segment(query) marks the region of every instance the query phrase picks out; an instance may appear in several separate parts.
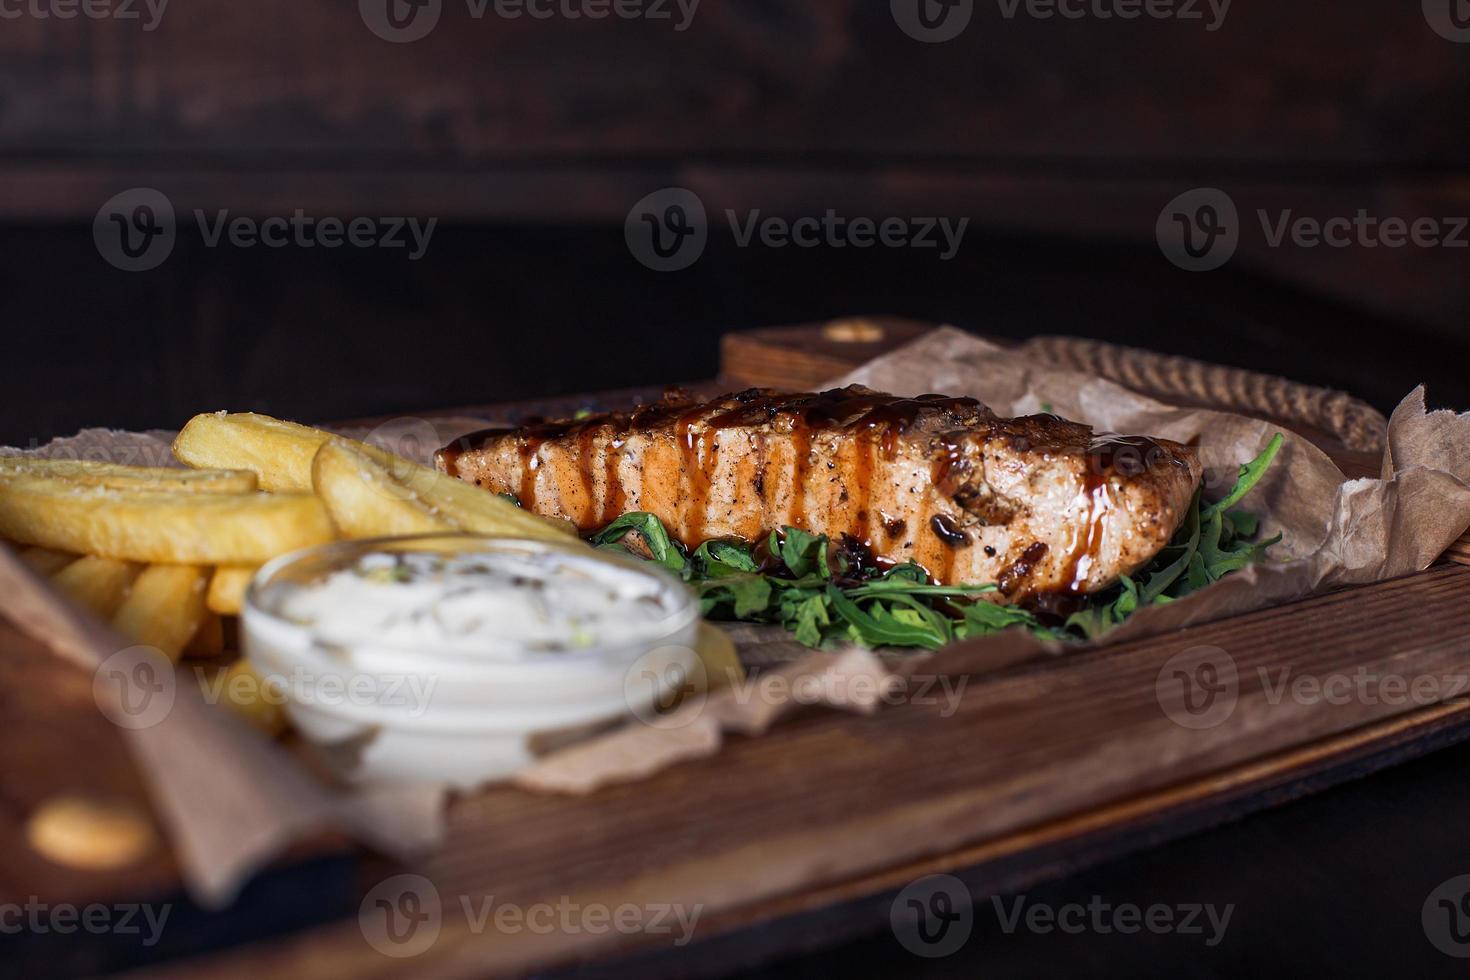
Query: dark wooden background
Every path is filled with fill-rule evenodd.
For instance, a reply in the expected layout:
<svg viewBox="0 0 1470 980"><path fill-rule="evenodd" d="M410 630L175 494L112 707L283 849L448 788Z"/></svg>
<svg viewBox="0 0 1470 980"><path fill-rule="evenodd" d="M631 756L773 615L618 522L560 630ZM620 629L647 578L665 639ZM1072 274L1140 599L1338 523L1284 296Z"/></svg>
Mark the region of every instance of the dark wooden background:
<svg viewBox="0 0 1470 980"><path fill-rule="evenodd" d="M900 32L883 3L706 0L685 32L666 21L472 19L463 0L445 0L438 28L414 44L389 44L368 31L353 2L171 3L153 32L137 21L19 18L0 30L0 317L12 356L34 370L14 381L0 438L26 442L90 423L168 425L200 407L256 406L296 415L358 414L709 375L721 331L856 312L888 312L953 322L990 333L1078 332L1244 364L1349 388L1386 407L1422 376L1442 402L1470 401L1452 366L1467 349L1468 249L1267 248L1252 210L1414 217L1470 214L1470 47L1440 38L1413 2L1234 4L1217 31L1203 21L1004 18L997 4L979 3L968 31L948 44L921 44ZM974 219L960 256L946 264L923 252L736 248L718 220L707 255L685 273L650 273L623 246L621 224L634 200L671 183L697 190L710 210L761 208L766 214L941 215ZM162 268L126 274L103 263L91 244L90 221L103 201L134 185L164 190L182 216L194 207L245 214L415 215L441 224L421 262L374 250L208 249L186 234ZM1152 237L1160 208L1179 191L1204 184L1228 190L1246 219L1240 253L1223 271L1191 275L1165 262Z"/></svg>

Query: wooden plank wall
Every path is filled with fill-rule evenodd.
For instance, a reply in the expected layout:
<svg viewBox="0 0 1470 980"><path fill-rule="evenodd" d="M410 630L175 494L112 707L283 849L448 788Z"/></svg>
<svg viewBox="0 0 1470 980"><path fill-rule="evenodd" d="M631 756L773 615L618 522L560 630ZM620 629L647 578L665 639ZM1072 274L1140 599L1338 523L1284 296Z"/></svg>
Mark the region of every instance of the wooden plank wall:
<svg viewBox="0 0 1470 980"><path fill-rule="evenodd" d="M1254 209L1326 217L1366 208L1381 217L1470 215L1470 132L1462 123L1470 81L1470 48L1437 35L1417 2L1232 4L1216 30L1208 0L1188 4L1200 19L1039 18L1005 14L1010 0L977 1L969 28L948 44L918 43L898 29L887 4L840 0L787 3L704 0L683 32L676 0L668 0L669 20L473 18L468 0L442 0L439 25L416 43L390 44L369 31L356 3L200 0L167 4L153 31L145 0L133 3L140 19L6 18L0 31L0 219L89 219L113 192L139 183L163 188L179 207L429 214L448 220L621 223L630 205L650 190L675 182L698 190L711 210L971 215L982 228L1149 243L1161 207L1178 192L1202 184L1226 188L1243 212L1242 259L1266 270L1374 308L1456 328L1470 299L1461 250L1446 248L1270 248Z"/></svg>

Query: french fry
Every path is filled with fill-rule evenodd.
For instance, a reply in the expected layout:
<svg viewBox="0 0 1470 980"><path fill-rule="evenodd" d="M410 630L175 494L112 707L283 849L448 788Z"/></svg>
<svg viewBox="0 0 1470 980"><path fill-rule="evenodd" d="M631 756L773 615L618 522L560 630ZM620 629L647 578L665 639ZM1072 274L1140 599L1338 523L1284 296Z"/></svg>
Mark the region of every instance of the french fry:
<svg viewBox="0 0 1470 980"><path fill-rule="evenodd" d="M211 702L224 706L267 735L273 737L281 735L290 727L279 692L266 686L265 682L247 661L242 658L228 667L206 668L201 675Z"/></svg>
<svg viewBox="0 0 1470 980"><path fill-rule="evenodd" d="M52 576L79 558L75 554L38 547L29 547L20 551L19 556L33 571L42 576Z"/></svg>
<svg viewBox="0 0 1470 980"><path fill-rule="evenodd" d="M0 534L26 544L132 561L175 564L258 564L291 550L332 540L333 528L323 503L310 494L268 494L166 493L80 486L44 477L20 476L0 480Z"/></svg>
<svg viewBox="0 0 1470 980"><path fill-rule="evenodd" d="M185 646L197 631L206 614L205 595L209 569L195 565L157 565L148 566L137 578L130 592L113 618L113 627L140 645L153 647L177 662Z"/></svg>
<svg viewBox="0 0 1470 980"><path fill-rule="evenodd" d="M0 457L0 486L7 477L26 476L54 478L85 485L119 489L221 493L250 493L257 489L258 480L256 474L247 470L219 470L132 466L84 460L46 459L34 457Z"/></svg>
<svg viewBox="0 0 1470 980"><path fill-rule="evenodd" d="M399 479L442 515L464 530L488 535L558 541L576 540L576 530L570 523L536 515L476 486L433 469L395 458L392 470Z"/></svg>
<svg viewBox="0 0 1470 980"><path fill-rule="evenodd" d="M694 647L704 667L703 689L709 693L744 679L746 675L733 641L725 631L710 623L700 621Z"/></svg>
<svg viewBox="0 0 1470 980"><path fill-rule="evenodd" d="M349 539L458 530L457 525L438 513L411 490L396 481L390 471L356 447L343 442L328 441L320 446L313 467L313 479L317 493L325 503L338 530Z"/></svg>
<svg viewBox="0 0 1470 980"><path fill-rule="evenodd" d="M207 608L219 615L238 615L242 612L245 594L250 582L259 566L255 565L223 565L216 568L211 579L206 599Z"/></svg>
<svg viewBox="0 0 1470 980"><path fill-rule="evenodd" d="M52 582L63 592L100 617L110 619L123 604L132 586L142 571L142 566L135 563L94 556L85 556L67 565L52 577Z"/></svg>
<svg viewBox="0 0 1470 980"><path fill-rule="evenodd" d="M191 465L250 469L258 473L262 488L285 490L313 490L313 457L329 441L355 450L389 473L394 484L405 488L435 514L435 521L425 521L422 514L412 517L403 511L398 522L443 531L435 522L447 519L451 528L501 536L562 540L575 536L575 529L565 522L550 520L526 511L475 486L364 443L339 438L324 431L255 414L198 415L185 426L174 443L175 456Z"/></svg>
<svg viewBox="0 0 1470 980"><path fill-rule="evenodd" d="M185 646L184 653L192 656L205 657L217 657L223 655L225 647L224 624L219 615L207 610L196 631Z"/></svg>
<svg viewBox="0 0 1470 980"><path fill-rule="evenodd" d="M312 488L312 464L318 448L332 436L324 431L254 413L220 413L197 415L184 426L173 443L173 454L186 465L204 468L246 469L256 473L262 490L309 492Z"/></svg>

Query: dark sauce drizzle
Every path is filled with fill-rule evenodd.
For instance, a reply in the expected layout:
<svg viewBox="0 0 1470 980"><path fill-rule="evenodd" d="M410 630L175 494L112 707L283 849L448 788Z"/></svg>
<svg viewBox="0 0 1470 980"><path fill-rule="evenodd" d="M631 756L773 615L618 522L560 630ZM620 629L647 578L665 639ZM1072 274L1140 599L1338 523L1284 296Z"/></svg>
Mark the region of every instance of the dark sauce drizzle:
<svg viewBox="0 0 1470 980"><path fill-rule="evenodd" d="M540 448L549 441L570 442L586 504L576 518L584 530L603 525L620 516L627 502L618 470L626 435L672 423L681 461L681 514L659 515L680 526L687 541L696 544L705 532L713 477L718 463L720 432L734 427L756 427L786 419L793 453L791 508L787 524L808 528L807 502L814 434L838 431L859 434L858 444L843 456L841 477L853 503L845 532L859 542L870 540L874 515L866 505L879 452L886 461L896 457L901 436L923 415L933 413L968 417L985 410L977 400L928 394L902 399L856 386L810 394L787 394L752 388L711 404L697 404L681 393L668 392L663 400L623 413L610 413L577 420L538 422L519 429L491 429L474 433L439 451L440 462L447 472L457 475L460 454L515 438L521 467L517 496L525 508L536 509ZM606 433L609 439L601 504L597 507L596 452L598 433ZM774 489L768 480L769 452L759 453L759 486L767 514ZM949 455L957 461L959 449L951 445Z"/></svg>

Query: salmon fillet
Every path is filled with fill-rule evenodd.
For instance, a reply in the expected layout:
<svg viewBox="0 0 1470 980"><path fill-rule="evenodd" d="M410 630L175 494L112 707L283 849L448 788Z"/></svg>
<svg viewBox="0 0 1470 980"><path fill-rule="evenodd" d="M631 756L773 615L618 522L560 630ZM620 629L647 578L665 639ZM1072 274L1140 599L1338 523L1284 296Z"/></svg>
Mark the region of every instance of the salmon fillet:
<svg viewBox="0 0 1470 980"><path fill-rule="evenodd" d="M1144 564L1168 543L1186 513L1202 471L1194 449L1168 440L1095 434L1090 427L1049 415L1001 419L975 399L930 395L902 399L855 386L821 393L790 395L758 388L700 403L676 392L636 411L473 434L437 452L439 469L493 492L511 494L534 512L571 521L584 531L597 530L628 511L651 511L689 548L712 538L760 539L774 528L789 525L849 542L884 561L916 560L939 583L996 583L1000 601L1020 601L1046 594L1083 594L1101 590Z"/></svg>

